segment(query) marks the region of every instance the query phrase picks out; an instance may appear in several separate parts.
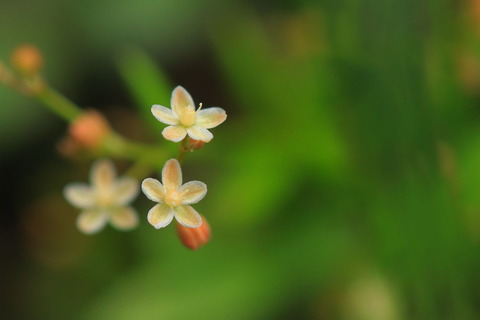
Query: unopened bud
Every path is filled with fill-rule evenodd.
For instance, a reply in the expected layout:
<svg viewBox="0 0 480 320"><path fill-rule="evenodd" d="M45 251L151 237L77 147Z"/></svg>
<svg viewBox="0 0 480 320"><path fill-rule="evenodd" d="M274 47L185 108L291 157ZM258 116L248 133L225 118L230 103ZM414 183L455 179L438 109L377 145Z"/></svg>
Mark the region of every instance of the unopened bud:
<svg viewBox="0 0 480 320"><path fill-rule="evenodd" d="M204 145L204 141L192 139L190 139L190 149L193 150L197 150L203 147Z"/></svg>
<svg viewBox="0 0 480 320"><path fill-rule="evenodd" d="M100 113L94 110L89 110L77 118L71 125L69 129L69 133L72 138L76 141L88 148L94 149L99 147L108 133L110 129L107 121L104 116Z"/></svg>
<svg viewBox="0 0 480 320"><path fill-rule="evenodd" d="M73 158L79 155L83 149L81 145L75 140L71 137L68 136L63 138L58 142L57 147L58 152L64 156L68 158Z"/></svg>
<svg viewBox="0 0 480 320"><path fill-rule="evenodd" d="M29 44L25 44L18 47L14 50L11 56L11 61L12 65L20 71L26 74L32 75L37 73L43 65L43 58L39 50L35 47Z"/></svg>
<svg viewBox="0 0 480 320"><path fill-rule="evenodd" d="M180 239L183 244L189 249L196 250L204 245L210 241L211 236L211 232L210 227L206 219L202 215L202 225L197 228L192 228L186 227L182 225L177 222L177 232Z"/></svg>

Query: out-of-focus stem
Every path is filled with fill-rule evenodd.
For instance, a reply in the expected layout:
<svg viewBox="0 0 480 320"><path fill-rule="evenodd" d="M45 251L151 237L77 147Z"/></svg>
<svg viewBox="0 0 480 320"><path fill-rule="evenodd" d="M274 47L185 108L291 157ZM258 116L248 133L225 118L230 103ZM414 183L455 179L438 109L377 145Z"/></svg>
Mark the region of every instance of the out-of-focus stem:
<svg viewBox="0 0 480 320"><path fill-rule="evenodd" d="M116 132L111 132L106 138L104 142L104 152L109 155L133 160L150 165L155 168L160 168L167 157L167 154L161 149L156 146L130 141L115 133Z"/></svg>
<svg viewBox="0 0 480 320"><path fill-rule="evenodd" d="M79 116L82 114L82 110L77 106L69 100L51 88L47 86L35 95L39 101L40 101L48 108L53 112L67 121L72 122Z"/></svg>

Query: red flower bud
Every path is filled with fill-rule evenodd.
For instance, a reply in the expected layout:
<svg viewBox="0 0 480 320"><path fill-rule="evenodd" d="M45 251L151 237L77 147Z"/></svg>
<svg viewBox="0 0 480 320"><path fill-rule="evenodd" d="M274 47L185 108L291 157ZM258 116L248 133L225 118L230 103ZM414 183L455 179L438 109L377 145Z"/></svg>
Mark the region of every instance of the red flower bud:
<svg viewBox="0 0 480 320"><path fill-rule="evenodd" d="M11 56L11 62L13 66L23 73L32 75L37 73L43 65L43 58L39 50L35 47L29 44L25 44L18 47L14 50Z"/></svg>
<svg viewBox="0 0 480 320"><path fill-rule="evenodd" d="M202 215L202 225L197 228L192 228L186 227L182 225L177 222L177 232L180 239L183 244L189 249L196 250L210 241L211 236L211 232L210 227L206 219Z"/></svg>
<svg viewBox="0 0 480 320"><path fill-rule="evenodd" d="M69 133L71 137L82 145L88 148L94 149L99 147L108 133L110 129L107 121L102 114L94 110L89 110L83 114L78 117L71 125L69 129Z"/></svg>
<svg viewBox="0 0 480 320"><path fill-rule="evenodd" d="M204 141L192 139L191 138L189 142L190 146L190 149L193 150L197 150L203 147L204 145Z"/></svg>

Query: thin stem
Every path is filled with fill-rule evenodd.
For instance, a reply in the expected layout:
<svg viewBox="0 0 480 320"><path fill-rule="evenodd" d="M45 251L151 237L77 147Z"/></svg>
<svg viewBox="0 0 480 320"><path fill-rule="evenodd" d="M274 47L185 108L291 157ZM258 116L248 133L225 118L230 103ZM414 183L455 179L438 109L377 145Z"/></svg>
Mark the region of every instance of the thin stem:
<svg viewBox="0 0 480 320"><path fill-rule="evenodd" d="M117 133L111 132L106 138L104 142L104 152L109 155L120 157L148 164L155 168L161 166L167 157L165 151L156 146L130 141L124 138Z"/></svg>
<svg viewBox="0 0 480 320"><path fill-rule="evenodd" d="M82 114L82 110L72 102L56 91L47 86L36 95L36 96L42 103L52 111L67 121L72 122L80 115Z"/></svg>
<svg viewBox="0 0 480 320"><path fill-rule="evenodd" d="M186 154L191 151L190 144L190 140L189 136L186 136L181 142L179 146L179 153L177 157L177 159L181 165L184 159Z"/></svg>

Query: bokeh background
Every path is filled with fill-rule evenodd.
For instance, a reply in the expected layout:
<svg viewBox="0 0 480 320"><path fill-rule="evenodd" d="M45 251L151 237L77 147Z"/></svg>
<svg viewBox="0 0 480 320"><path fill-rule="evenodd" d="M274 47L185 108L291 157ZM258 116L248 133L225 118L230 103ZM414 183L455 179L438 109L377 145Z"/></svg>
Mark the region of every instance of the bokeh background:
<svg viewBox="0 0 480 320"><path fill-rule="evenodd" d="M24 42L35 44L41 49L46 61L44 72L51 84L84 108L97 108L106 114L115 129L131 139L160 142L162 126L148 112L152 104L168 105L173 86L184 85L198 103L223 107L229 115L227 122L213 130L216 139L201 150L188 156L184 166L186 180L202 180L210 186L208 196L195 207L209 220L213 230L212 242L195 252L189 251L178 242L173 225L157 231L146 222L146 213L152 204L141 195L134 203L142 217L139 229L126 233L107 228L96 236L85 236L75 229L76 212L62 197L63 186L72 181L86 181L91 160L64 158L57 150L58 141L64 136L68 125L42 107L38 102L0 86L0 313L2 319L149 319L226 319L457 320L480 319L480 0L396 0L246 1L232 0L122 1L1 0L0 5L0 60L7 63L11 50ZM174 154L174 143L164 142L165 150ZM120 159L116 161L121 171L130 164Z"/></svg>

